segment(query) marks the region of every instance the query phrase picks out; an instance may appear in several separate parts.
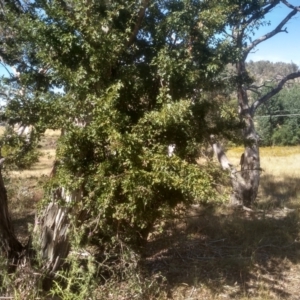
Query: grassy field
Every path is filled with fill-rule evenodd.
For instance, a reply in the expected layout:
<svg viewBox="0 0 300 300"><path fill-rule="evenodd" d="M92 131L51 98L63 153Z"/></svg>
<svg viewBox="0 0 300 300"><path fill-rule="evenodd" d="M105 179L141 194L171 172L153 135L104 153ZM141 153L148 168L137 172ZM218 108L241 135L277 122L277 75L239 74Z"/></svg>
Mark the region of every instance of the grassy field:
<svg viewBox="0 0 300 300"><path fill-rule="evenodd" d="M296 207L297 209L300 204L300 185L299 187L300 179L300 147L269 147L267 148L261 148L260 152L261 156L261 166L262 170L261 178L261 182L257 205L262 206L266 205L270 207L280 207L282 208L286 206L291 208ZM227 152L229 158L235 165L239 165L240 156L242 152L241 148L235 148Z"/></svg>
<svg viewBox="0 0 300 300"><path fill-rule="evenodd" d="M300 271L300 168L300 149L296 147L286 148L275 147L261 149L261 164L263 169L258 200L252 212L234 209L225 206L192 207L177 219L167 222L163 232L154 232L149 238L144 265L150 275L161 280L156 295L149 299L199 300L206 299L299 299ZM42 158L31 170L11 172L5 179L10 201L10 206L18 236L25 242L28 232L28 224L33 224L35 208L43 195L42 186L50 172L55 153L54 149L59 132L48 131L41 143ZM242 149L235 148L227 152L228 156L237 166ZM113 296L111 299L126 299Z"/></svg>

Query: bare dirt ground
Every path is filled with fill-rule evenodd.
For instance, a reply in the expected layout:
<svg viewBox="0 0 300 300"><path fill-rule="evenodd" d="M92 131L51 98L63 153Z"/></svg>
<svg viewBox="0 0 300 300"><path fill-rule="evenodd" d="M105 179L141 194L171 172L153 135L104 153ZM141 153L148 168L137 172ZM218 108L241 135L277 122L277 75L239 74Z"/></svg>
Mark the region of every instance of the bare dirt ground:
<svg viewBox="0 0 300 300"><path fill-rule="evenodd" d="M300 173L300 148L268 148L261 151L263 172L258 200L252 211L234 210L225 205L200 207L194 205L184 213L179 214L177 219L166 221L162 232L156 231L150 236L146 252L145 265L148 272L155 277L163 278L160 291L154 299L195 300L210 299L300 299ZM34 223L34 212L43 195L42 187L49 175L55 155L54 149L60 132L48 131L41 145L43 155L38 163L30 170L20 172L14 171L5 177L10 201L10 209L12 213L17 235L25 242L28 236L28 228ZM238 148L227 152L230 158L237 166L239 161Z"/></svg>

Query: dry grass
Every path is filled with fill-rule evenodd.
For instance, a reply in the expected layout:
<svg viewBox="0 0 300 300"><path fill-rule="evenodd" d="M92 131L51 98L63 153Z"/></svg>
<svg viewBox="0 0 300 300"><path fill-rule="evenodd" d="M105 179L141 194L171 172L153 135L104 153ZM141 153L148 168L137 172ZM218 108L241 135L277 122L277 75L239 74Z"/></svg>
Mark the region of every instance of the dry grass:
<svg viewBox="0 0 300 300"><path fill-rule="evenodd" d="M300 186L300 152L298 147L285 148L279 147L261 149L261 163L264 170L262 174L259 196L253 212L233 210L225 206L204 208L192 207L183 218L170 222L163 233L152 237L149 242L146 264L152 275L159 272L166 277L169 284L168 289L169 299L181 300L186 299L192 300L201 299L258 299L262 300L273 299L299 299L300 269ZM238 166L242 149L231 149L227 154L231 161Z"/></svg>
<svg viewBox="0 0 300 300"><path fill-rule="evenodd" d="M172 222L162 236L149 242L149 255L146 263L152 273L159 272L168 279L169 287L169 299L283 299L299 299L298 292L300 264L299 229L297 225L299 221L299 211L277 217L268 216L261 214L248 215L242 212L232 212L225 210L198 209L199 217L188 217L186 223Z"/></svg>
<svg viewBox="0 0 300 300"><path fill-rule="evenodd" d="M282 177L288 176L292 177L296 177L300 178L300 147L267 147L260 149L261 159L261 166L264 171L262 175L266 174L271 175ZM243 152L243 148L236 148L228 151L227 155L234 165L238 166L240 161L240 157Z"/></svg>
<svg viewBox="0 0 300 300"><path fill-rule="evenodd" d="M28 230L29 224L34 224L34 217L37 205L43 196L43 185L50 173L55 156L55 148L58 136L60 135L60 131L47 130L45 135L41 141L41 157L39 158L39 162L29 169L20 171L16 170L9 171L9 174L4 174L5 184L7 189L9 201L9 205L18 238L24 243L28 237Z"/></svg>
<svg viewBox="0 0 300 300"><path fill-rule="evenodd" d="M286 206L292 208L298 208L300 197L300 189L299 185L300 179L300 147L268 147L266 148L261 148L261 167L263 171L261 175L261 182L257 205L260 207L280 207L282 208ZM234 165L238 166L239 164L240 155L243 149L237 148L228 151L227 155Z"/></svg>

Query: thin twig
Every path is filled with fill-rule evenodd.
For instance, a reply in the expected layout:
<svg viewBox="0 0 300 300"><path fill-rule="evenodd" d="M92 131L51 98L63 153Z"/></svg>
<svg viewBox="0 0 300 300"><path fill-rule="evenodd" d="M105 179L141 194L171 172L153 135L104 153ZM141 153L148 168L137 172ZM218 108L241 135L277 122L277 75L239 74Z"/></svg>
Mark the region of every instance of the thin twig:
<svg viewBox="0 0 300 300"><path fill-rule="evenodd" d="M185 262L181 255L180 254L175 247L174 249L177 254L181 259L184 263Z"/></svg>
<svg viewBox="0 0 300 300"><path fill-rule="evenodd" d="M263 248L270 247L281 249L284 249L290 247L296 243L294 242L286 246L278 246L271 244L263 245L257 248L256 250Z"/></svg>
<svg viewBox="0 0 300 300"><path fill-rule="evenodd" d="M191 298L195 290L195 289L194 285L193 288L189 296L189 298Z"/></svg>

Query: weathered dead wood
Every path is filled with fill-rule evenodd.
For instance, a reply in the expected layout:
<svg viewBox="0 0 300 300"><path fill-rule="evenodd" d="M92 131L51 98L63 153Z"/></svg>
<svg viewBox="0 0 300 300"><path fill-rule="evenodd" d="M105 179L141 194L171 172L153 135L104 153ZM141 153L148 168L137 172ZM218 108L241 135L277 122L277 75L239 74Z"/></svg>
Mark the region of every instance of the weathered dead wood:
<svg viewBox="0 0 300 300"><path fill-rule="evenodd" d="M53 198L41 215L36 218L36 222L34 232L39 242L41 254L43 261L43 266L44 274L46 275L43 281L43 289L48 290L51 288L53 279L57 271L63 268L66 259L69 253L71 246L69 238L69 229L70 223L69 214L71 210L70 208L60 204L68 199L68 201L72 201L77 198L72 195L66 195L63 188L57 188L53 194Z"/></svg>
<svg viewBox="0 0 300 300"><path fill-rule="evenodd" d="M40 237L41 247L41 251L42 257L45 261L44 267L49 274L54 274L60 267L63 263L68 254L70 248L70 244L67 235L69 223L68 216L68 209L59 207L56 203L50 203L37 223L35 227L35 232L39 233Z"/></svg>

